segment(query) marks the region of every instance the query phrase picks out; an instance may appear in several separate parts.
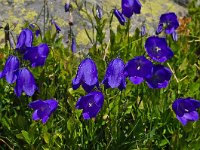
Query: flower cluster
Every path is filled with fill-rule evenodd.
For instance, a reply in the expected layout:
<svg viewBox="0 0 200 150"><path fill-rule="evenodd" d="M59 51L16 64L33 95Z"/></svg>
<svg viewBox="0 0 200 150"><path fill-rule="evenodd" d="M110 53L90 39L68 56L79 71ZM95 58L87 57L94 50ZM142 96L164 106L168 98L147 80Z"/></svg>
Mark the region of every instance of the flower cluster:
<svg viewBox="0 0 200 150"><path fill-rule="evenodd" d="M130 60L126 64L119 58L112 60L109 64L104 77L102 83L106 89L109 88L117 88L120 90L126 89L126 77L128 77L133 84L139 84L145 80L147 84L150 88L166 88L169 83L172 73L168 68L161 65L153 65L153 63L144 56L138 56ZM83 109L83 115L84 119L89 119L96 116L100 110L103 105L104 98L102 92L92 91L95 86L99 89L98 73L96 65L94 61L90 58L86 58L79 65L77 73L75 77L72 81L72 86L75 91L78 87L79 88L81 84L84 90L89 93L85 96L81 97L78 101L76 105L76 109Z"/></svg>
<svg viewBox="0 0 200 150"><path fill-rule="evenodd" d="M10 84L12 84L16 82L16 85L14 91L17 96L20 97L23 91L29 96L32 96L35 92L37 90L37 86L34 77L28 68L24 67L20 68L20 62L17 56L11 55L10 55L6 61L4 68L2 72L0 72L0 78L1 78L5 77L7 82ZM49 49L47 44L43 43L37 46L33 46L32 44L33 40L33 32L29 29L27 28L22 30L18 38L15 50L19 52L19 53L23 55L23 59L26 60L30 61L31 65L31 67L43 66L49 53Z"/></svg>
<svg viewBox="0 0 200 150"><path fill-rule="evenodd" d="M150 60L144 56L137 56L127 62L126 64L119 58L112 60L109 64L102 82L105 88L117 88L120 90L126 89L126 78L128 78L132 83L137 85L145 81L150 88L166 88L168 85L172 75L170 69L160 64L153 64L152 60L158 62L162 63L168 60L174 56L173 52L170 48L167 43L166 38L161 37L157 36L151 36L147 38L144 46L147 53L151 60ZM90 93L84 97L80 98L76 105L78 105L77 109L83 109L83 116L86 120L96 116L99 111L101 105L98 105L98 110L96 106L97 104L95 96L95 92L91 92L95 86L99 89L98 74L95 62L89 58L85 58L80 64L75 78L73 79L72 84L73 89L76 90L81 84L85 91ZM122 8L122 12L115 8L113 12L119 21L121 25L124 25L126 21L125 17L130 18L134 14L132 13L139 14L141 9L141 3L137 0L122 0L121 6ZM160 21L158 27L160 32L165 28L167 34L173 33L178 26L175 13L169 13L170 17L166 14L161 15ZM146 33L146 28L143 23L141 30L141 36L144 36ZM86 118L84 112L88 112ZM85 103L80 103L80 101L85 101ZM92 111L96 112L92 116ZM101 96L102 100L103 102L103 96ZM86 99L85 97L92 97ZM166 23L169 27L165 26Z"/></svg>

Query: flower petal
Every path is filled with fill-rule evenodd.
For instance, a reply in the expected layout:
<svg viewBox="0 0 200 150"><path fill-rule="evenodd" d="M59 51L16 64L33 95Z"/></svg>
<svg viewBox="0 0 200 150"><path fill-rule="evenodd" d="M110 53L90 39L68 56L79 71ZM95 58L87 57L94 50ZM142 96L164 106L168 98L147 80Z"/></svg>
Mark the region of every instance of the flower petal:
<svg viewBox="0 0 200 150"><path fill-rule="evenodd" d="M6 76L6 81L10 84L14 83L16 81L17 77L17 75L16 75L18 68L19 70L19 63L20 65L19 60L16 56L12 56L12 55L7 58L9 59L7 59L3 70L0 74L0 78L4 78L2 77Z"/></svg>
<svg viewBox="0 0 200 150"><path fill-rule="evenodd" d="M173 55L174 55L172 51L167 45L166 39L165 38L161 38L156 36L152 36L148 38L145 43L145 47L146 51L151 58L155 61L162 62L164 62L173 57Z"/></svg>
<svg viewBox="0 0 200 150"><path fill-rule="evenodd" d="M115 8L114 10L114 14L120 23L121 25L125 25L126 20L122 13L120 12L118 12L120 11Z"/></svg>
<svg viewBox="0 0 200 150"><path fill-rule="evenodd" d="M163 88L167 87L170 79L171 79L172 73L168 68L161 65L154 65L153 68L153 73L151 77L150 78L146 78L146 82L149 87L152 88Z"/></svg>
<svg viewBox="0 0 200 150"><path fill-rule="evenodd" d="M187 124L188 120L182 116L183 117L179 117L178 115L176 116L179 121L185 126Z"/></svg>
<svg viewBox="0 0 200 150"><path fill-rule="evenodd" d="M18 97L21 95L22 91L23 90L28 96L32 96L37 88L34 77L33 76L31 72L26 68L22 68L20 71L19 69L18 76L15 88L15 92Z"/></svg>
<svg viewBox="0 0 200 150"><path fill-rule="evenodd" d="M29 104L28 106L33 109L36 110L36 109L40 109L40 108L45 106L45 103L41 100L37 100L35 101L34 101L30 103Z"/></svg>
<svg viewBox="0 0 200 150"><path fill-rule="evenodd" d="M50 116L44 116L42 119L42 123L44 124L48 121L49 117Z"/></svg>
<svg viewBox="0 0 200 150"><path fill-rule="evenodd" d="M42 66L44 65L47 57L49 53L49 49L47 44L41 43L43 44L37 45L39 46L31 47L27 48L26 54L25 52L23 59L24 58L25 60L29 60L31 62L31 66L33 67Z"/></svg>
<svg viewBox="0 0 200 150"><path fill-rule="evenodd" d="M119 87L123 79L123 83L125 81L124 79L125 77L123 71L124 73L124 68L125 64L124 63L121 59L117 58L115 59L110 62L106 71L106 73L104 77L103 83L107 84L104 86L107 87L115 88Z"/></svg>
<svg viewBox="0 0 200 150"><path fill-rule="evenodd" d="M32 116L32 119L35 120L39 120L40 119L37 114L37 110L35 110Z"/></svg>

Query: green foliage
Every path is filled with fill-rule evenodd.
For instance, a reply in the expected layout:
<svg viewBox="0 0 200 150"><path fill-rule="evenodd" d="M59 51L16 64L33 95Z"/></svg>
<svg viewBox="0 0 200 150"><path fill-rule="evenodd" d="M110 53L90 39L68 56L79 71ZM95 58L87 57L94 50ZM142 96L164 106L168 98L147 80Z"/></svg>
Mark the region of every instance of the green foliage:
<svg viewBox="0 0 200 150"><path fill-rule="evenodd" d="M188 125L184 127L179 123L171 107L172 103L176 98L183 97L191 97L200 100L200 63L199 46L200 32L198 24L200 24L199 12L199 8L194 7L194 1L190 5L189 10L192 20L187 27L190 31L189 35L180 33L179 38L177 42L172 41L171 37L167 37L168 42L175 55L171 60L163 64L172 70L173 74L172 80L167 88L163 89L149 89L145 83L138 85L133 85L127 80L127 88L121 92L117 89L106 89L101 85L105 98L104 106L96 118L87 121L83 119L81 110L75 109L76 102L79 97L86 94L81 87L75 91L71 88L71 81L75 77L76 71L81 60L86 57L91 57L95 62L97 66L99 75L99 82L103 79L107 65L114 58L119 57L126 62L136 56L145 54L144 43L147 37L141 37L138 27L132 34L130 31L131 22L129 19L126 26L118 25L116 29L112 25L112 13L109 18L98 19L93 8L93 16L85 10L80 10L85 13L92 23L93 33L92 38L85 28L87 35L92 45L88 53L83 53L72 54L69 45L65 46L62 41L64 36L57 34L54 27L50 25L43 37L34 38L34 46L42 42L47 43L50 48L50 53L44 67L30 68L40 89L31 98L23 94L20 98L16 97L13 91L15 84L9 85L3 78L0 81L0 149L42 149L46 150L51 149L112 149L110 150L133 149L199 149L200 138L200 121L188 123ZM36 122L31 119L33 111L27 107L29 102L39 99L49 99L54 98L58 100L59 106L44 126L40 121ZM0 52L2 59L0 59L0 69L2 70L7 57L14 52L5 47ZM23 62L24 66L29 63ZM109 32L110 37L105 34Z"/></svg>

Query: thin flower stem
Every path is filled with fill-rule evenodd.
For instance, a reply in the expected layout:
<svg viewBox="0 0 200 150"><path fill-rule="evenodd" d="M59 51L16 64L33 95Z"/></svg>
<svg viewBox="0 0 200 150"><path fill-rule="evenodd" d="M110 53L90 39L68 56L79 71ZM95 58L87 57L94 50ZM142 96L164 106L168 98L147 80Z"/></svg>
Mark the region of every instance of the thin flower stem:
<svg viewBox="0 0 200 150"><path fill-rule="evenodd" d="M44 12L43 23L44 27L43 25L43 32L45 36L45 23L46 11L46 0L44 0Z"/></svg>
<svg viewBox="0 0 200 150"><path fill-rule="evenodd" d="M172 72L174 76L177 83L179 83L179 81L176 75L174 70L172 68L168 62L167 64L168 66Z"/></svg>
<svg viewBox="0 0 200 150"><path fill-rule="evenodd" d="M1 137L0 140L1 141L11 150L15 150L10 146L9 145L9 144L5 142Z"/></svg>

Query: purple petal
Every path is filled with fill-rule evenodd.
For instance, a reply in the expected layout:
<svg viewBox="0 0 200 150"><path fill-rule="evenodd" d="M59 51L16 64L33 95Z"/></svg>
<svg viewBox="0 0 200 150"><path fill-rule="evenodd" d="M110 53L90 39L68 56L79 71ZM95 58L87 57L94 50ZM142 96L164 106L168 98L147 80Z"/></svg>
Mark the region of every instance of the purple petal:
<svg viewBox="0 0 200 150"><path fill-rule="evenodd" d="M83 88L88 92L89 92L95 87L93 86L98 86L98 74L97 70L96 65L92 59L88 58L87 58L83 60L80 64L78 68L78 70L76 76L72 81L72 85L74 90L77 89L82 83Z"/></svg>
<svg viewBox="0 0 200 150"><path fill-rule="evenodd" d="M142 6L140 2L138 1L140 0L122 0L122 4L121 2L122 8L122 14L128 18L129 18L134 14L132 13L139 14L140 14L141 6Z"/></svg>
<svg viewBox="0 0 200 150"><path fill-rule="evenodd" d="M55 27L58 33L62 30L61 29L53 19L52 22L52 23Z"/></svg>
<svg viewBox="0 0 200 150"><path fill-rule="evenodd" d="M182 117L179 117L178 115L176 116L179 121L185 126L187 124L188 120L186 118Z"/></svg>
<svg viewBox="0 0 200 150"><path fill-rule="evenodd" d="M66 13L67 12L70 10L71 4L69 3L65 3L64 8Z"/></svg>
<svg viewBox="0 0 200 150"><path fill-rule="evenodd" d="M16 49L20 49L24 46L26 37L26 35L25 31L22 31L18 37L17 44L16 45Z"/></svg>
<svg viewBox="0 0 200 150"><path fill-rule="evenodd" d="M122 13L120 12L118 11L120 10L114 9L114 14L122 26L123 25L124 25L126 21L126 20Z"/></svg>
<svg viewBox="0 0 200 150"><path fill-rule="evenodd" d="M174 111L177 115L181 117L186 113L196 111L196 109L200 107L200 101L192 99L193 98L179 98L177 99L173 102L172 107Z"/></svg>
<svg viewBox="0 0 200 150"><path fill-rule="evenodd" d="M54 99L50 99L45 101L44 102L48 104L50 109L51 113L57 109L58 105L58 101L57 101Z"/></svg>
<svg viewBox="0 0 200 150"><path fill-rule="evenodd" d="M147 85L151 88L163 88L167 87L170 79L171 79L172 73L168 68L161 65L154 65L153 68L153 73L151 77L150 78L146 78Z"/></svg>
<svg viewBox="0 0 200 150"><path fill-rule="evenodd" d="M140 77L138 77L134 76L136 77L131 77L129 78L132 83L135 84L141 84L139 83L143 82L144 78Z"/></svg>
<svg viewBox="0 0 200 150"><path fill-rule="evenodd" d="M42 123L44 124L48 121L49 117L50 116L44 116L42 119Z"/></svg>
<svg viewBox="0 0 200 150"><path fill-rule="evenodd" d="M37 110L36 109L32 115L32 119L35 120L39 120L40 119L37 114Z"/></svg>
<svg viewBox="0 0 200 150"><path fill-rule="evenodd" d="M175 30L172 34L172 37L174 41L177 41L178 40L178 36Z"/></svg>
<svg viewBox="0 0 200 150"><path fill-rule="evenodd" d="M26 68L21 68L23 69L19 70L18 75L17 82L16 80L15 92L18 97L21 95L22 91L23 90L28 96L32 96L37 88L34 77L33 76L31 72Z"/></svg>
<svg viewBox="0 0 200 150"><path fill-rule="evenodd" d="M74 37L72 37L72 40L71 49L74 54L76 51L76 41Z"/></svg>
<svg viewBox="0 0 200 150"><path fill-rule="evenodd" d="M125 70L125 73L129 78L133 84L140 84L143 80L144 78L148 78L152 76L152 72L153 66L152 62L147 59L143 56L138 56L136 57L135 57L127 62L127 63L124 70Z"/></svg>
<svg viewBox="0 0 200 150"><path fill-rule="evenodd" d="M92 89L96 86L94 85L89 85L84 82L82 84L83 89L87 92L90 93L88 92L92 91Z"/></svg>
<svg viewBox="0 0 200 150"><path fill-rule="evenodd" d="M96 7L96 13L98 18L101 19L103 15L103 11L101 7L98 5Z"/></svg>
<svg viewBox="0 0 200 150"><path fill-rule="evenodd" d="M93 118L95 118L99 112L101 108L96 106L95 103L93 107L88 107L88 108L83 110L83 114L82 114L84 119L87 120Z"/></svg>
<svg viewBox="0 0 200 150"><path fill-rule="evenodd" d="M156 34L160 34L163 30L163 24L162 23L158 25L156 32Z"/></svg>
<svg viewBox="0 0 200 150"><path fill-rule="evenodd" d="M140 33L142 37L146 35L146 27L147 26L143 25L142 24Z"/></svg>
<svg viewBox="0 0 200 150"><path fill-rule="evenodd" d="M187 119L192 121L196 121L199 120L199 116L198 112L194 111L193 111L189 113L185 113L183 117Z"/></svg>
<svg viewBox="0 0 200 150"><path fill-rule="evenodd" d="M92 92L88 94L87 95L82 97L77 101L76 106L77 109L83 109L83 115L84 119L90 119L94 117L96 117L96 116L102 107L104 102L104 97L102 93L100 92L95 92L97 91L93 92Z"/></svg>
<svg viewBox="0 0 200 150"><path fill-rule="evenodd" d="M195 121L199 120L199 116L198 112L194 111L188 113L186 113L181 117L180 118L177 114L177 119L184 125L186 125L188 121Z"/></svg>
<svg viewBox="0 0 200 150"><path fill-rule="evenodd" d="M33 34L31 30L27 28L25 29L23 29L20 34L18 38L18 39L17 43L16 48L20 53L24 53L26 51L26 47L31 47L32 45L33 38Z"/></svg>
<svg viewBox="0 0 200 150"><path fill-rule="evenodd" d="M31 66L33 67L42 66L45 64L46 59L48 56L49 52L49 48L47 44L41 43L43 44L37 45L39 46L31 47L27 48L26 54L25 52L23 59L24 58L25 60L29 60L31 62Z"/></svg>
<svg viewBox="0 0 200 150"><path fill-rule="evenodd" d="M19 59L17 57L10 55L12 56L7 57L9 58L7 59L3 70L0 74L0 78L4 78L2 77L6 76L6 81L11 84L15 82L17 78L17 77L16 73L19 68Z"/></svg>
<svg viewBox="0 0 200 150"><path fill-rule="evenodd" d="M44 102L40 100L35 100L37 101L34 101L30 103L29 104L28 106L33 109L36 110L36 109L40 109L40 108L45 106L45 103Z"/></svg>
<svg viewBox="0 0 200 150"><path fill-rule="evenodd" d="M178 20L176 14L172 12L168 12L170 13L166 13L161 15L159 24L165 24L166 27L165 32L167 34L172 34L179 26Z"/></svg>
<svg viewBox="0 0 200 150"><path fill-rule="evenodd" d="M106 71L106 73L104 77L103 83L112 88L116 88L119 87L123 79L124 82L125 75L124 77L124 72L123 74L125 64L124 63L121 59L117 58L118 59L115 59L110 62Z"/></svg>
<svg viewBox="0 0 200 150"><path fill-rule="evenodd" d="M26 33L25 46L27 47L31 47L32 45L33 38L33 34L31 30L29 29L24 29L25 33Z"/></svg>
<svg viewBox="0 0 200 150"><path fill-rule="evenodd" d="M173 55L174 55L172 51L167 45L166 39L165 38L155 37L157 36L152 36L148 38L145 43L145 47L146 51L151 58L156 61L160 62L164 62L173 57Z"/></svg>

